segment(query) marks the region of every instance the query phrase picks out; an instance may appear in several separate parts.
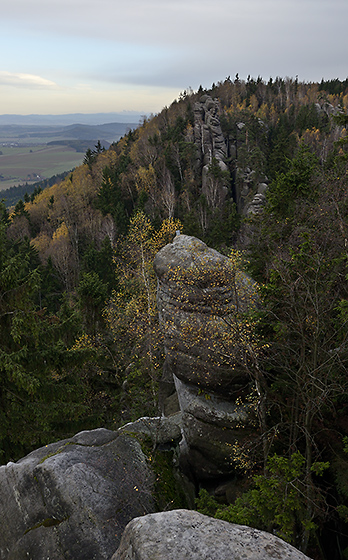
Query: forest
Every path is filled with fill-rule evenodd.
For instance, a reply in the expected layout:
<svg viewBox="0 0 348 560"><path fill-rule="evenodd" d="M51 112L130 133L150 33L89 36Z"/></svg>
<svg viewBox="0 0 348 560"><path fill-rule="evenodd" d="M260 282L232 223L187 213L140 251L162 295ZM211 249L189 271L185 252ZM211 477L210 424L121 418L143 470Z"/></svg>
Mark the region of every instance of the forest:
<svg viewBox="0 0 348 560"><path fill-rule="evenodd" d="M202 488L197 504L199 510L224 519L275 532L319 560L334 548L338 558L348 558L348 135L348 79L306 83L290 78L240 80L238 76L213 84L210 90L185 91L172 104L106 149L99 144L86 152L84 163L57 183L25 196L10 209L0 205L0 463L17 460L37 447L68 437L80 430L101 427L114 429L141 416L159 415L158 388L164 359L163 340L156 304L156 278L151 264L157 252L173 239L176 231L197 237L226 256L238 250L238 263L258 284L262 305L248 320L251 343L245 351L245 368L253 368L260 392L262 419L258 430L263 452L258 455L247 449L248 457L238 467L245 491L231 504L219 504ZM203 176L197 141L197 103L213 98L225 146L223 166L212 152ZM263 184L261 209L249 211Z"/></svg>

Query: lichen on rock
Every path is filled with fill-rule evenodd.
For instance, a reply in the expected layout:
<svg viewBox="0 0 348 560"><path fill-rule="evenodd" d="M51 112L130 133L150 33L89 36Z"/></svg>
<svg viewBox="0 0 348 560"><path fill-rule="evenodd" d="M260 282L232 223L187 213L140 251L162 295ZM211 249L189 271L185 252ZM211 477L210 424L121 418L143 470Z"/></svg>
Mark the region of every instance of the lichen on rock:
<svg viewBox="0 0 348 560"><path fill-rule="evenodd" d="M49 558L60 560L68 558L83 559L108 560L118 546L124 528L133 517L156 511L153 494L154 476L139 443L133 438L105 429L99 429L80 433L70 439L54 443L34 451L19 461L0 467L0 515L1 521L0 544L0 558L5 560L45 560Z"/></svg>
<svg viewBox="0 0 348 560"><path fill-rule="evenodd" d="M257 305L257 292L255 282L238 268L232 260L209 247L197 238L178 234L172 243L165 246L155 257L154 267L158 280L158 307L165 338L165 359L163 379L161 385L161 399L164 413L167 397L176 389L183 418L183 449L188 449L187 458L196 475L206 477L230 473L233 469L231 455L233 445L251 433L254 421L250 405L242 403L241 399L251 393L253 383L243 361L245 352L241 335L248 336L236 328L236 319Z"/></svg>
<svg viewBox="0 0 348 560"><path fill-rule="evenodd" d="M274 535L245 526L236 525L209 517L193 511L181 510L151 514L131 521L126 528L119 548L110 560L176 560L180 559L201 560L238 560L242 559L249 560L310 560L304 554Z"/></svg>

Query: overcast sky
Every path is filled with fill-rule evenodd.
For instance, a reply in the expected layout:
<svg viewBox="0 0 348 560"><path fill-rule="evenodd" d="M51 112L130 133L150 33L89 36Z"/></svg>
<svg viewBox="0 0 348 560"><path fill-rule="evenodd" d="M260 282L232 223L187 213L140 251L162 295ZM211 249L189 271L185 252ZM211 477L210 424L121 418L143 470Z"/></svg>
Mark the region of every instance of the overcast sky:
<svg viewBox="0 0 348 560"><path fill-rule="evenodd" d="M348 75L348 0L29 0L9 0L1 4L0 35L1 54L0 67L0 114L16 113L27 114L136 111L145 113L158 112L190 87L195 91L200 85L207 87L237 73L242 78L261 76L266 82L271 77L298 77L300 81L317 81L335 78L346 79Z"/></svg>

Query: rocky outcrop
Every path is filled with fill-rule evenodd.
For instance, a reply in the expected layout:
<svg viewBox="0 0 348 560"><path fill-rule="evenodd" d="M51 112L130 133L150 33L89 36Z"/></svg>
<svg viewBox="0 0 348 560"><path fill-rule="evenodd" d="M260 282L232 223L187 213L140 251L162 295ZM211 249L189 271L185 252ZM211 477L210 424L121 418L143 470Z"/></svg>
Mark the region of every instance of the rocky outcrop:
<svg viewBox="0 0 348 560"><path fill-rule="evenodd" d="M227 150L224 137L222 131L219 116L219 109L220 105L218 99L213 99L208 95L203 95L200 99L194 106L194 142L196 146L199 157L198 164L204 166L210 164L213 157L220 161L224 161L227 156Z"/></svg>
<svg viewBox="0 0 348 560"><path fill-rule="evenodd" d="M262 213L263 210L266 203L266 198L264 194L257 192L254 196L251 201L248 205L246 211L246 215L250 217L250 216L255 215Z"/></svg>
<svg viewBox="0 0 348 560"><path fill-rule="evenodd" d="M261 213L266 203L266 194L268 187L268 178L262 174L260 178L256 172L248 167L244 170L238 169L236 175L236 202L239 212L245 216L248 216Z"/></svg>
<svg viewBox="0 0 348 560"><path fill-rule="evenodd" d="M197 158L196 167L201 173L202 179L202 192L205 196L209 206L213 208L220 207L226 198L228 191L229 173L228 168L225 162L227 157L227 148L221 127L219 114L220 110L220 104L217 99L213 99L207 95L203 95L200 99L194 106L194 120L193 141L196 147ZM213 161L216 165L212 168Z"/></svg>
<svg viewBox="0 0 348 560"><path fill-rule="evenodd" d="M194 105L194 126L187 140L195 144L197 157L196 162L196 169L201 173L202 181L202 192L210 209L221 208L227 198L233 196L239 213L247 216L260 213L265 203L265 192L268 180L265 176L248 167L242 169L238 168L237 147L240 135L247 125L243 122L235 123L235 136L224 137L221 126L220 117L221 109L219 100L213 98L208 95L204 95ZM227 164L228 160L233 162L230 169ZM259 120L263 127L263 122Z"/></svg>
<svg viewBox="0 0 348 560"><path fill-rule="evenodd" d="M214 560L273 560L277 559L288 560L310 560L306 556L274 535L244 526L235 525L200 514L194 511L180 510L153 514L132 520L126 528L119 548L110 560Z"/></svg>
<svg viewBox="0 0 348 560"><path fill-rule="evenodd" d="M108 560L118 547L125 526L134 517L155 511L153 492L154 477L139 444L134 438L104 429L80 432L70 439L51 444L35 451L16 463L11 463L0 467L0 560L45 560L49 559L60 560L70 558L76 560Z"/></svg>
<svg viewBox="0 0 348 560"><path fill-rule="evenodd" d="M158 279L158 305L160 318L165 334L165 349L166 355L161 392L164 413L166 399L176 388L183 422L182 458L186 457L195 474L202 478L230 473L233 469L232 448L254 430L250 406L241 403L240 399L251 392L251 380L242 364L240 342L231 335L235 314L257 304L255 284L248 276L234 268L230 260L216 251L207 247L203 242L193 237L178 235L172 243L164 247L155 257L154 266Z"/></svg>

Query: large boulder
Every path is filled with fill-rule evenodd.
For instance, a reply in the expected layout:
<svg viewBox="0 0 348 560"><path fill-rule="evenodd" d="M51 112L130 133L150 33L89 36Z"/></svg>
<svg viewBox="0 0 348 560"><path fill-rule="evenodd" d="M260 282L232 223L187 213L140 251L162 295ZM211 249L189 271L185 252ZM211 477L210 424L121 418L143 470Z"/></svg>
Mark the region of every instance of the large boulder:
<svg viewBox="0 0 348 560"><path fill-rule="evenodd" d="M152 514L140 518L134 519L127 525L119 548L110 560L242 560L309 560L307 556L274 535L245 526L235 525L200 514L194 511L182 510Z"/></svg>
<svg viewBox="0 0 348 560"><path fill-rule="evenodd" d="M11 463L0 467L0 558L4 560L46 560L50 558L56 560L109 560L119 544L124 528L132 518L156 511L153 496L154 477L139 443L132 437L104 429L80 432L70 439L51 444L35 451L16 463Z"/></svg>
<svg viewBox="0 0 348 560"><path fill-rule="evenodd" d="M178 234L172 243L161 249L154 259L154 267L158 280L158 309L165 336L165 359L163 379L161 383L161 399L164 413L166 413L166 400L176 389L181 412L183 437L182 450L188 450L187 459L196 475L201 478L228 474L233 470L231 454L235 445L245 438L250 437L254 421L251 406L246 404L245 398L252 390L250 375L243 364L240 338L231 335L235 326L235 315L257 305L257 296L254 282L245 274L236 268L231 260L209 247L197 238Z"/></svg>

